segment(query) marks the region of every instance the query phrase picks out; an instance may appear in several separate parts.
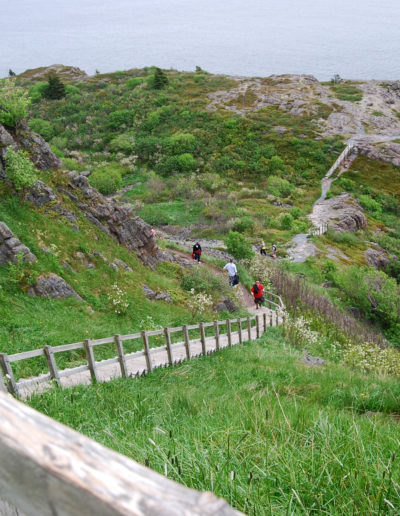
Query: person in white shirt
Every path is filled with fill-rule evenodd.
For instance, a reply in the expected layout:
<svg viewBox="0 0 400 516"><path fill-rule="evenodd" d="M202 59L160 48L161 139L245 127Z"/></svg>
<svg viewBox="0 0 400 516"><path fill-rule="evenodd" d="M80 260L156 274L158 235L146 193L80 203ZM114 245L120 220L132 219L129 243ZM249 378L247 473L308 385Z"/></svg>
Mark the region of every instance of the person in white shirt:
<svg viewBox="0 0 400 516"><path fill-rule="evenodd" d="M234 264L232 259L230 259L229 263L226 264L223 269L228 271L229 279L229 283L232 287L234 284L234 280L237 274L237 269L235 264Z"/></svg>

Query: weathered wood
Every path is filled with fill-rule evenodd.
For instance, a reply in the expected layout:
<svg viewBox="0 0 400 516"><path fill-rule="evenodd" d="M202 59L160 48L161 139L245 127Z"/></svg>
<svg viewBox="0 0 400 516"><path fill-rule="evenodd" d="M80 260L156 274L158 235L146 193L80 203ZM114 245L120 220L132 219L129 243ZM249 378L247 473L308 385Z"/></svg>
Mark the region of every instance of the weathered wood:
<svg viewBox="0 0 400 516"><path fill-rule="evenodd" d="M228 318L226 322L227 328L227 332L228 346L231 347L232 345L232 335L231 324L231 320L229 319Z"/></svg>
<svg viewBox="0 0 400 516"><path fill-rule="evenodd" d="M141 334L143 342L144 347L144 351L147 369L147 372L152 372L153 370L152 362L150 352L148 340L147 333L146 331L142 331Z"/></svg>
<svg viewBox="0 0 400 516"><path fill-rule="evenodd" d="M271 310L270 315L270 325L272 328L273 324L273 313Z"/></svg>
<svg viewBox="0 0 400 516"><path fill-rule="evenodd" d="M84 349L84 342L79 342L70 344L62 345L61 345L53 347L53 353L57 353L61 352L74 350L77 349Z"/></svg>
<svg viewBox="0 0 400 516"><path fill-rule="evenodd" d="M187 359L190 360L191 356L190 351L190 341L189 337L188 326L187 325L183 325L184 341L185 346L186 354Z"/></svg>
<svg viewBox="0 0 400 516"><path fill-rule="evenodd" d="M214 326L215 340L216 350L219 351L220 347L220 339L219 330L218 321L214 321Z"/></svg>
<svg viewBox="0 0 400 516"><path fill-rule="evenodd" d="M242 322L240 318L237 319L238 326L238 330L239 344L241 344L243 343L242 328Z"/></svg>
<svg viewBox="0 0 400 516"><path fill-rule="evenodd" d="M259 315L256 315L256 335L257 339L260 338L260 324Z"/></svg>
<svg viewBox="0 0 400 516"><path fill-rule="evenodd" d="M14 377L10 362L6 353L0 353L0 362L3 372L5 379L7 389L10 393L14 395L18 395L19 393L18 387Z"/></svg>
<svg viewBox="0 0 400 516"><path fill-rule="evenodd" d="M286 322L286 318L284 314L282 316L282 325L285 326Z"/></svg>
<svg viewBox="0 0 400 516"><path fill-rule="evenodd" d="M252 340L251 329L251 321L250 317L247 317L247 323L248 337L248 341L251 341Z"/></svg>
<svg viewBox="0 0 400 516"><path fill-rule="evenodd" d="M168 327L164 327L164 332L166 340L166 348L168 357L168 361L169 365L173 365L173 356L171 342L170 332Z"/></svg>
<svg viewBox="0 0 400 516"><path fill-rule="evenodd" d="M96 365L94 357L93 349L91 343L89 339L84 340L84 346L88 363L88 365L91 377L93 382L97 382L98 378L96 369Z"/></svg>
<svg viewBox="0 0 400 516"><path fill-rule="evenodd" d="M182 516L218 515L223 516L239 516L239 512L233 509L223 500L210 493L203 493L190 489L164 477L124 456L110 450L4 394L0 392L0 497L30 516L80 516L85 515L108 516L153 516L157 515Z"/></svg>
<svg viewBox="0 0 400 516"><path fill-rule="evenodd" d="M33 358L38 356L42 356L44 354L44 350L41 348L42 349L37 349L19 353L8 355L8 359L10 363L22 360Z"/></svg>
<svg viewBox="0 0 400 516"><path fill-rule="evenodd" d="M43 349L48 365L51 379L54 380L59 387L61 386L61 382L57 366L51 346L47 345L45 345Z"/></svg>
<svg viewBox="0 0 400 516"><path fill-rule="evenodd" d="M121 375L123 378L127 378L129 376L128 369L126 361L124 352L123 343L121 340L121 335L117 333L114 337L114 341L116 345L118 355L118 359L120 366L121 371Z"/></svg>
<svg viewBox="0 0 400 516"><path fill-rule="evenodd" d="M204 323L200 322L199 326L200 328L200 338L202 347L202 351L203 355L206 355L206 339L205 334Z"/></svg>
<svg viewBox="0 0 400 516"><path fill-rule="evenodd" d="M0 373L0 391L7 392L7 389L3 379L3 375L1 370Z"/></svg>
<svg viewBox="0 0 400 516"><path fill-rule="evenodd" d="M265 332L267 328L267 315L265 311L263 314L263 332Z"/></svg>

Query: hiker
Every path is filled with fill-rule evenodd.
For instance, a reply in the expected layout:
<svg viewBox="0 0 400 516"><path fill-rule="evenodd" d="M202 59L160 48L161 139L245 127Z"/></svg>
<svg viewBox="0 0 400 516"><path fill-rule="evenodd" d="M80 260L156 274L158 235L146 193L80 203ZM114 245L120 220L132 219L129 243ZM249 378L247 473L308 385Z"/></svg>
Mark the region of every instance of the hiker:
<svg viewBox="0 0 400 516"><path fill-rule="evenodd" d="M151 227L151 232L154 238L155 238L157 237L156 232L154 228L155 227Z"/></svg>
<svg viewBox="0 0 400 516"><path fill-rule="evenodd" d="M233 262L233 259L229 259L231 260L222 268L225 270L227 270L228 274L229 285L234 286L234 284L235 278L237 275L237 270L236 266ZM237 283L239 282L235 283L235 284L239 284Z"/></svg>
<svg viewBox="0 0 400 516"><path fill-rule="evenodd" d="M197 260L198 263L200 263L200 259L202 252L201 245L197 241L193 246L192 258L195 260Z"/></svg>
<svg viewBox="0 0 400 516"><path fill-rule="evenodd" d="M263 242L260 248L260 254L266 256L267 254L265 243Z"/></svg>
<svg viewBox="0 0 400 516"><path fill-rule="evenodd" d="M264 286L257 280L253 286L251 290L252 293L254 298L254 301L256 305L256 309L260 308L260 307L264 301L264 295L263 297L264 290Z"/></svg>
<svg viewBox="0 0 400 516"><path fill-rule="evenodd" d="M274 243L272 246L272 258L275 260L276 259L276 255L277 247Z"/></svg>

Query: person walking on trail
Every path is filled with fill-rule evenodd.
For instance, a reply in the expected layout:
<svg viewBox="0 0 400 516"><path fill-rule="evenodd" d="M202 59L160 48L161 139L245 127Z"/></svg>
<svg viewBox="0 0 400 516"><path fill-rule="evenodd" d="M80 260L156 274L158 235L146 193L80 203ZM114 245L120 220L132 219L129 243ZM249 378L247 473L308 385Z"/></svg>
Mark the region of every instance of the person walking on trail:
<svg viewBox="0 0 400 516"><path fill-rule="evenodd" d="M233 259L229 259L231 260L222 268L225 270L227 270L228 273L229 283L233 287L235 283L235 279L237 275L237 270L236 266L233 262Z"/></svg>
<svg viewBox="0 0 400 516"><path fill-rule="evenodd" d="M200 263L200 259L202 252L201 246L198 241L193 245L193 249L192 258L198 262L199 263Z"/></svg>
<svg viewBox="0 0 400 516"><path fill-rule="evenodd" d="M253 295L255 304L256 304L256 309L260 308L262 304L264 301L264 286L257 280L251 289L251 291Z"/></svg>
<svg viewBox="0 0 400 516"><path fill-rule="evenodd" d="M276 259L276 255L277 247L274 243L272 246L272 258L275 259Z"/></svg>
<svg viewBox="0 0 400 516"><path fill-rule="evenodd" d="M260 248L260 254L266 256L267 254L267 252L266 247L264 242L262 242L262 244Z"/></svg>

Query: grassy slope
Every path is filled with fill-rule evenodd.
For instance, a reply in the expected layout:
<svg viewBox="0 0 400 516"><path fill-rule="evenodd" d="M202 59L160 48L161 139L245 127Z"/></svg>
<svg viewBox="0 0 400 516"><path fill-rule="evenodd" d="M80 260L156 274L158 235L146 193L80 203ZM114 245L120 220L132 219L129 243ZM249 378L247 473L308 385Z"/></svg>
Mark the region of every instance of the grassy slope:
<svg viewBox="0 0 400 516"><path fill-rule="evenodd" d="M333 363L320 368L308 368L299 362L300 353L285 344L278 329L272 329L258 342L222 351L211 357L204 357L168 370L157 370L150 376L133 381L117 380L87 388L81 387L63 391L55 390L30 400L30 405L108 446L141 462L191 487L213 491L247 514L397 514L400 508L399 469L398 458L392 463L392 456L399 448L398 423L390 414L399 414L400 385L393 379L359 375Z"/></svg>

